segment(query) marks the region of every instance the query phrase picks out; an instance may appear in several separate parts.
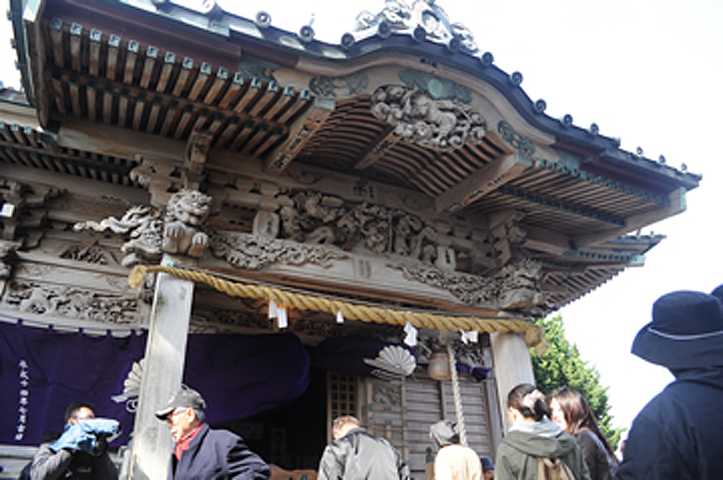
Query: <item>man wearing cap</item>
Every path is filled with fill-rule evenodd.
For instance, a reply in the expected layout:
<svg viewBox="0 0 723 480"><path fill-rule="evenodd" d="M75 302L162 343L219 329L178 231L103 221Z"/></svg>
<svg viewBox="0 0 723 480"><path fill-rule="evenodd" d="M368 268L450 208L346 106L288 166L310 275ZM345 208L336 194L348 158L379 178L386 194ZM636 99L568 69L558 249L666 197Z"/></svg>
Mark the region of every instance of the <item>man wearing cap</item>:
<svg viewBox="0 0 723 480"><path fill-rule="evenodd" d="M723 316L721 304L715 297L700 292L680 291L663 295L653 305L652 322L643 327L633 342L632 353L652 363L668 368L675 377L674 381L648 403L634 420L626 442L623 461L618 469L617 478L621 480L638 479L654 480L671 479L709 480L723 479Z"/></svg>
<svg viewBox="0 0 723 480"><path fill-rule="evenodd" d="M249 450L242 438L226 430L212 430L205 422L205 402L197 391L184 386L171 398L167 406L155 413L158 419L168 423L175 446L171 459L168 479L188 480L195 479L227 479L250 480L267 480L270 476L270 470L267 464L257 455Z"/></svg>
<svg viewBox="0 0 723 480"><path fill-rule="evenodd" d="M461 444L459 431L456 423L446 420L442 420L430 426L430 438L438 450L434 464L434 480L482 480L482 469L480 457L470 448Z"/></svg>

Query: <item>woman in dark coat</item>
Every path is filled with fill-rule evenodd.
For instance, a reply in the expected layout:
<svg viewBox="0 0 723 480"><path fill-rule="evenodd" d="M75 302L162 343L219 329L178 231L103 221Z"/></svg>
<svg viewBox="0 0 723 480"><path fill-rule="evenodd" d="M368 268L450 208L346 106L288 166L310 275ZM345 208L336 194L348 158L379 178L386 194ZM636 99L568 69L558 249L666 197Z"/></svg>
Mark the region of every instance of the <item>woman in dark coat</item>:
<svg viewBox="0 0 723 480"><path fill-rule="evenodd" d="M583 395L577 391L567 388L562 388L551 395L549 403L553 421L568 433L575 437L581 449L592 480L613 480L617 461L611 448L598 426L591 408Z"/></svg>
<svg viewBox="0 0 723 480"><path fill-rule="evenodd" d="M507 401L507 412L510 425L508 432L498 449L495 476L496 480L538 480L541 466L547 465L558 470L569 470L575 480L591 480L581 451L573 437L549 419L549 411L543 394L531 384L521 384L510 390Z"/></svg>

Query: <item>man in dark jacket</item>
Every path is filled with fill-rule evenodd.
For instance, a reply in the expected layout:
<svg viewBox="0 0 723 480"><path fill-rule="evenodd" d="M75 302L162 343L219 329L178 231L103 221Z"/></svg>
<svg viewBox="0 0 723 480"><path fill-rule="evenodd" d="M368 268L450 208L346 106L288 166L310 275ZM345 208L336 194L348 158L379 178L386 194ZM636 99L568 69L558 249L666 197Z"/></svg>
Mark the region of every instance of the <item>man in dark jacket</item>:
<svg viewBox="0 0 723 480"><path fill-rule="evenodd" d="M400 454L386 439L374 437L361 427L359 420L351 416L343 416L334 420L332 431L334 441L326 447L321 460L319 468L318 480L409 480L409 471Z"/></svg>
<svg viewBox="0 0 723 480"><path fill-rule="evenodd" d="M699 292L681 291L661 296L653 306L653 320L638 333L633 344L632 353L652 363L668 368L677 378L644 407L634 421L626 442L623 461L618 469L617 478L621 480L644 479L648 480L671 479L710 480L723 479L723 437L720 432L723 421L723 316L720 302L714 297Z"/></svg>
<svg viewBox="0 0 723 480"><path fill-rule="evenodd" d="M72 403L66 409L65 416L66 430L55 442L42 444L34 456L30 468L30 480L113 480L118 478L118 473L107 453L107 443L100 437L97 442L79 441L78 434L80 423L88 421L95 418L92 406L86 403ZM83 440L89 440L88 436Z"/></svg>
<svg viewBox="0 0 723 480"><path fill-rule="evenodd" d="M174 451L171 457L168 479L190 480L203 479L266 480L270 477L270 470L267 464L257 455L249 450L242 438L228 431L210 429L205 422L205 402L199 393L187 387L182 387L171 399L165 408L156 412L156 417L168 423L175 446Z"/></svg>

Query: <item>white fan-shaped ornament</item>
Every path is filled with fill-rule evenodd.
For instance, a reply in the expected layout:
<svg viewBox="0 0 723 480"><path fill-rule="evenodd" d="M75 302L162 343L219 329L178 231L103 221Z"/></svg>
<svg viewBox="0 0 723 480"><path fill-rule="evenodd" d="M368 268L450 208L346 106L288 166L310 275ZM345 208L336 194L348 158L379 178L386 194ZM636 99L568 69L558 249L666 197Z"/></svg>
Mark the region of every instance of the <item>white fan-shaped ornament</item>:
<svg viewBox="0 0 723 480"><path fill-rule="evenodd" d="M376 368L371 374L384 379L389 379L405 377L410 375L416 369L416 361L409 351L400 346L388 346L383 348L375 359L364 359L364 363Z"/></svg>
<svg viewBox="0 0 723 480"><path fill-rule="evenodd" d="M119 403L126 402L126 410L132 413L136 411L137 407L144 367L144 358L139 361L133 363L132 367L123 383L123 391L121 394L110 397L114 402Z"/></svg>

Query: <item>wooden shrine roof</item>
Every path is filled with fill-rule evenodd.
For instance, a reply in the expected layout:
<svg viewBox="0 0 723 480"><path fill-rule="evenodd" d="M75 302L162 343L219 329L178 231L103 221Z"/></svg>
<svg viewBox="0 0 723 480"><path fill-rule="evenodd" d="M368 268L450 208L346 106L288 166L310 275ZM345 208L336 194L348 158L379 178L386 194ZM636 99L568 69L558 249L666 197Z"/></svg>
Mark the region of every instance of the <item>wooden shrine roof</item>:
<svg viewBox="0 0 723 480"><path fill-rule="evenodd" d="M309 27L297 33L277 29L262 11L253 19L231 14L210 0L205 10L194 11L169 1L132 0L63 0L36 2L11 0L11 14L24 93L3 90L0 103L34 112L35 121L6 114L0 120L0 162L134 188L142 188L129 174L143 159L131 146L107 150L93 149L93 143L69 142L65 131L101 132L111 144L114 131L134 139L140 153L149 144L165 146L169 157L182 155L194 133L208 134L214 154L209 155L208 169L232 174L253 160L261 160L268 175L287 175L289 163L341 173L419 194L434 204L440 217L482 224L499 212L523 212L522 227L556 237L556 247L535 249L536 258L572 275L550 273L545 280L555 306L566 304L640 261L640 257L663 237L625 237L629 233L684 210L685 192L698 186L701 176L620 148L619 140L601 134L597 125L579 127L568 114L560 119L546 115L544 100L532 101L521 87L522 77L518 72L507 73L494 64L494 56L477 48L470 33L450 21L439 7L416 0L404 25L383 24L380 13L357 17L357 27L336 44L317 41ZM483 139L452 149L436 149L395 138L391 126L373 115L373 91L384 82L376 77L354 84L357 73L367 71L400 79L399 69L412 66L442 83L461 89L467 105L502 113L489 122ZM426 8L440 20L441 32L420 31L413 19L417 8ZM515 175L504 176L511 160Z"/></svg>

